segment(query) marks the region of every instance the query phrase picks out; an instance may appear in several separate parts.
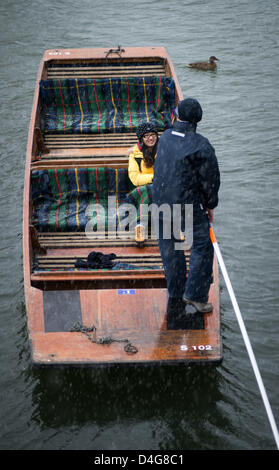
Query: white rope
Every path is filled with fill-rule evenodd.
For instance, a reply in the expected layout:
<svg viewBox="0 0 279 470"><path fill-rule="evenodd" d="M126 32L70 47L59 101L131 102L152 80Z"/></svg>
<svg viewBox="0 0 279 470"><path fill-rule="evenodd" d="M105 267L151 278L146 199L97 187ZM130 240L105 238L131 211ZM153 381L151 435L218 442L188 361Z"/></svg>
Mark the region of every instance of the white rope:
<svg viewBox="0 0 279 470"><path fill-rule="evenodd" d="M261 376L253 351L246 329L234 292L230 281L224 261L213 231L214 241L212 240L213 245L221 270L231 299L238 322L245 344L248 353L255 375L258 385L266 410L273 433L275 441L277 446L277 450L279 450L279 436L278 431L271 407L267 396L263 382Z"/></svg>

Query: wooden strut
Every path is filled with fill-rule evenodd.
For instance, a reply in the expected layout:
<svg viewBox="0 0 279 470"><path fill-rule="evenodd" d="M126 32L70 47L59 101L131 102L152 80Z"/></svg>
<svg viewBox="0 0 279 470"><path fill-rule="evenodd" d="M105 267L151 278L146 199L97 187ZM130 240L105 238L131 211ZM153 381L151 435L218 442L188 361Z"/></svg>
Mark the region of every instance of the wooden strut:
<svg viewBox="0 0 279 470"><path fill-rule="evenodd" d="M30 228L31 244L34 251L34 252L38 252L40 254L47 254L47 249L41 245L39 240L38 233L36 229L33 225L30 225Z"/></svg>
<svg viewBox="0 0 279 470"><path fill-rule="evenodd" d="M41 153L49 153L49 149L46 147L41 130L39 129L41 128L36 127L35 129L35 133L37 141L38 152Z"/></svg>

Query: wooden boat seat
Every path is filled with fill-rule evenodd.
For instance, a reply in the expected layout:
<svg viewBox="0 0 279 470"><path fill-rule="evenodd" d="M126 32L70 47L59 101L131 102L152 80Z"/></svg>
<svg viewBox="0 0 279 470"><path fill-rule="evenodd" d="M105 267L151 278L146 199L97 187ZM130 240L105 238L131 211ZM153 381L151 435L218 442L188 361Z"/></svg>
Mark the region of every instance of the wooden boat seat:
<svg viewBox="0 0 279 470"><path fill-rule="evenodd" d="M159 253L143 253L140 249L138 253L118 253L113 261L114 266L111 270L116 271L123 271L148 270L154 270L162 272L163 268L161 257ZM53 254L54 250L52 250L51 254L39 255L36 259L36 264L34 267L33 271L69 271L69 270L80 271L88 270L93 272L98 271L109 270L106 268L88 268L76 267L75 265L78 260L86 261L86 255L76 254L77 255Z"/></svg>
<svg viewBox="0 0 279 470"><path fill-rule="evenodd" d="M33 267L31 278L32 285L45 290L47 286L51 289L71 289L73 285L77 288L82 289L98 288L102 289L121 288L166 288L166 283L165 276L159 249L147 245L143 250L138 248L130 247L115 247L109 246L105 248L99 244L98 249L92 250L92 248L71 248L66 250L57 246L48 250L47 254L39 254L34 258ZM115 253L116 257L113 261L113 268L94 269L88 268L79 268L75 267L77 261L80 260L86 261L88 254L92 251L98 251L104 254ZM189 256L189 252L185 253L187 271L188 273Z"/></svg>
<svg viewBox="0 0 279 470"><path fill-rule="evenodd" d="M36 234L39 245L48 252L52 249L79 248L102 249L106 247L113 249L117 247L136 247L138 246L134 238L128 236L127 232L116 231L118 232L112 234L105 232L91 233L89 237L86 232L44 232ZM148 233L146 239L143 244L143 247L158 247L158 243L157 238Z"/></svg>
<svg viewBox="0 0 279 470"><path fill-rule="evenodd" d="M128 167L129 154L122 151L118 153L114 153L110 152L106 153L95 153L88 151L90 149L85 149L85 151L79 150L78 149L74 152L64 151L55 151L39 155L32 161L31 170L42 169L51 169L74 168L78 167L91 168L99 167L119 169Z"/></svg>
<svg viewBox="0 0 279 470"><path fill-rule="evenodd" d="M64 168L76 166L91 167L98 166L116 168L128 168L129 153L138 140L135 133L127 134L113 134L87 135L83 136L79 135L45 135L45 143L48 148L40 146L32 160L32 169L41 168Z"/></svg>
<svg viewBox="0 0 279 470"><path fill-rule="evenodd" d="M101 62L101 63L81 61L80 63L76 62L74 64L71 62L60 64L56 62L49 62L47 69L47 79L54 78L105 78L109 76L112 77L129 77L154 76L166 76L166 71L165 60L156 61L140 62L132 61L134 62L125 61L115 62L111 61L108 63Z"/></svg>
<svg viewBox="0 0 279 470"><path fill-rule="evenodd" d="M99 149L128 148L136 144L137 140L138 140L135 132L128 133L126 132L119 133L91 134L44 134L44 142L47 148L50 152L54 150L57 151L65 149L67 150L76 149Z"/></svg>

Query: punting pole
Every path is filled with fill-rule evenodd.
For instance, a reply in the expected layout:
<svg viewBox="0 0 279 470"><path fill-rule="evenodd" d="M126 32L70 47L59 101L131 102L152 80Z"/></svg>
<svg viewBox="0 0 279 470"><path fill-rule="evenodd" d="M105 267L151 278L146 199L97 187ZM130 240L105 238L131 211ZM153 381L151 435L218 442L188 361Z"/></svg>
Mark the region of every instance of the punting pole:
<svg viewBox="0 0 279 470"><path fill-rule="evenodd" d="M246 329L234 292L232 287L222 255L218 244L211 223L210 226L210 237L225 281L233 306L239 325L245 344L248 353L255 375L258 385L266 410L273 433L277 447L277 450L279 450L279 436L278 431L271 407L267 396L263 382L261 376L253 351Z"/></svg>

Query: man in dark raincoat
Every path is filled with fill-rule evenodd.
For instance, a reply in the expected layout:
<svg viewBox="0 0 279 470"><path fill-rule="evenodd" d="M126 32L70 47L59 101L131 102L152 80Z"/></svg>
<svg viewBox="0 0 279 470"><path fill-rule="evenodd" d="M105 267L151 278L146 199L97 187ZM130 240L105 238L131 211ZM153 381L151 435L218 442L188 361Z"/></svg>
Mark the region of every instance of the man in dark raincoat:
<svg viewBox="0 0 279 470"><path fill-rule="evenodd" d="M172 207L175 203L181 205L182 222L181 227L185 227L185 204L190 204L193 209L193 243L191 249L190 262L188 278L186 284L186 264L183 250L176 249L178 238L174 236L172 229L170 238L164 237L162 215L160 211L159 220L159 245L166 277L169 297L168 306L170 310L178 304L183 302L191 305L192 310L204 313L210 313L213 307L208 301L208 295L212 277L213 256L214 252L209 233L209 222L213 222L213 210L218 204L218 192L220 184L220 173L214 149L208 140L196 132L197 123L202 119L202 109L198 101L192 98L188 98L179 102L177 110L178 114L178 119L174 124L173 128L165 131L159 141L157 157L155 162L152 192L152 202L158 206L166 203Z"/></svg>

